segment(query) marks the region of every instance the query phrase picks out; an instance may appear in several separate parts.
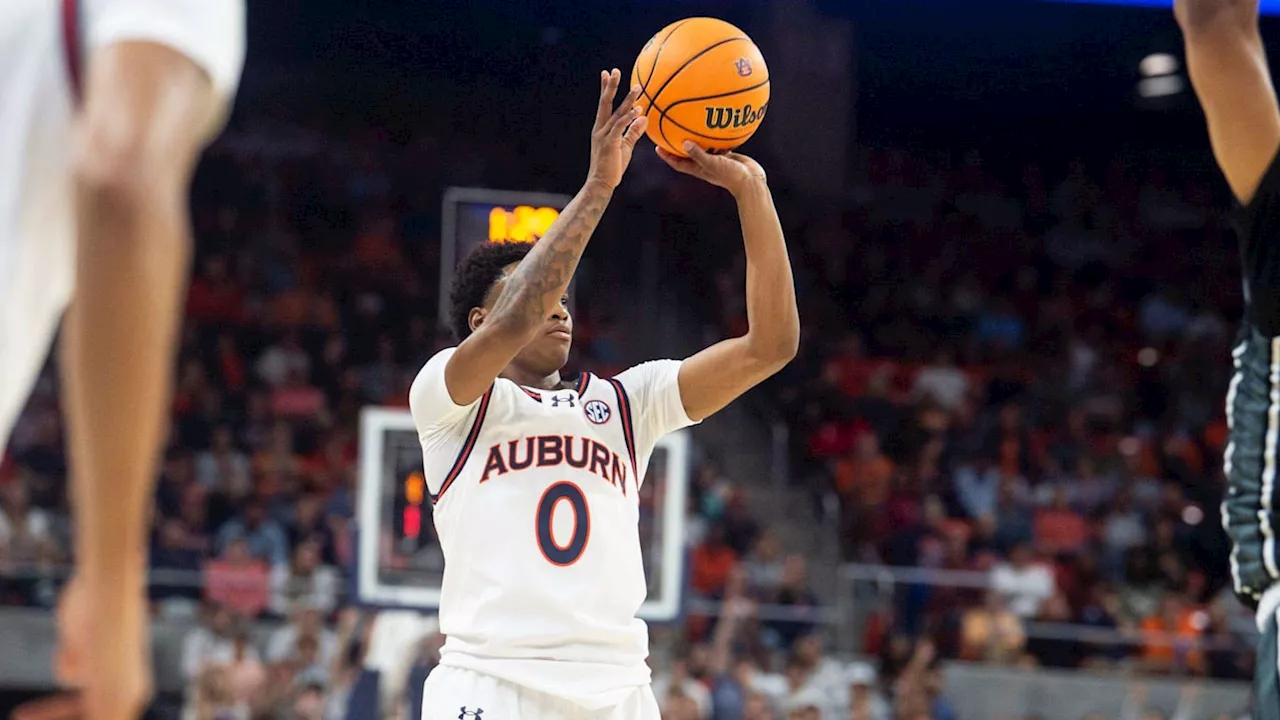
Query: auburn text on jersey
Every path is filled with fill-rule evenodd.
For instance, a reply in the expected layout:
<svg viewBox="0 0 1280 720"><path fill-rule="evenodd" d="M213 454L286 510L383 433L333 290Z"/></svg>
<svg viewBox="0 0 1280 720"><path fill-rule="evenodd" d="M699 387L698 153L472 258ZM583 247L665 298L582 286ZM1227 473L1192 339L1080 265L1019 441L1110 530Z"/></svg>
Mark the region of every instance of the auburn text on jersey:
<svg viewBox="0 0 1280 720"><path fill-rule="evenodd" d="M567 435L530 436L492 445L489 449L480 482L533 467L544 468L565 465L595 474L627 494L627 463L617 454L602 443L590 438Z"/></svg>

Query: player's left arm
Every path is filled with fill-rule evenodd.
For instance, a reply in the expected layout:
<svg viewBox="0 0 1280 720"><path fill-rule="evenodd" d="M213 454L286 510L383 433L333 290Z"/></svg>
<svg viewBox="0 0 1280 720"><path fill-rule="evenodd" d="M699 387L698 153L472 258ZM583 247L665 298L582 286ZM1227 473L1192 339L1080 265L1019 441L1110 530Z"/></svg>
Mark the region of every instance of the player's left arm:
<svg viewBox="0 0 1280 720"><path fill-rule="evenodd" d="M763 170L754 160L736 153L711 155L689 142L685 148L689 158L676 157L659 148L658 153L667 164L677 170L729 190L737 202L746 253L746 299L749 328L745 335L719 342L686 359L680 366L678 382L683 407L690 420L697 422L713 414L787 365L797 355L800 327L794 282L783 232Z"/></svg>

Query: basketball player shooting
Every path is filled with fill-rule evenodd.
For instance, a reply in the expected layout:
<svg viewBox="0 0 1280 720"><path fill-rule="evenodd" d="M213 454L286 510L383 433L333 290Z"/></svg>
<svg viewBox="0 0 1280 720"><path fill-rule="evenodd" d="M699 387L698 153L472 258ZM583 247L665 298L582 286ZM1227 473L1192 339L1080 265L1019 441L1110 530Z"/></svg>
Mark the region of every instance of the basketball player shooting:
<svg viewBox="0 0 1280 720"><path fill-rule="evenodd" d="M59 605L59 678L82 689L79 699L28 706L14 717L41 718L72 712L98 720L132 720L141 712L151 693L146 591L147 545L157 459L166 437L175 344L184 299L191 244L187 208L190 179L203 147L224 119L240 74L244 50L244 0L1 0L0 5L0 197L0 452L44 361L61 318L61 370L71 458L77 570Z"/></svg>
<svg viewBox="0 0 1280 720"><path fill-rule="evenodd" d="M1245 312L1233 356L1235 369L1225 404L1230 432L1223 465L1228 485L1222 520L1233 544L1229 562L1235 591L1242 601L1254 608L1260 633L1254 685L1254 717L1263 720L1280 719L1280 679L1278 675L1277 612L1280 607L1280 562L1276 545L1276 443L1280 428L1276 410L1280 402L1280 164L1275 160L1280 143L1280 116L1259 29L1258 0L1176 0L1175 13L1184 34L1190 77L1205 112L1213 152L1240 207L1235 217L1244 273Z"/></svg>
<svg viewBox="0 0 1280 720"><path fill-rule="evenodd" d="M461 263L451 289L453 328L460 343L431 357L410 388L410 408L421 442L436 526L446 561L439 612L441 631L446 637L440 664L425 682L422 720L505 718L579 718L658 720L660 711L650 686L647 627L635 614L647 595L638 529L638 491L656 441L662 435L703 420L786 365L798 350L799 322L787 249L762 168L751 159L735 154L713 156L689 145L687 159L658 151L672 168L727 189L737 201L747 258L748 333L712 346L684 360L650 360L609 379L586 373L566 379L560 373L569 356L573 327L564 296L585 248L624 173L647 123L636 104L641 88L635 85L617 110L611 109L621 77L617 69L600 75L600 94L591 140L590 169L584 186L538 243L482 245Z"/></svg>

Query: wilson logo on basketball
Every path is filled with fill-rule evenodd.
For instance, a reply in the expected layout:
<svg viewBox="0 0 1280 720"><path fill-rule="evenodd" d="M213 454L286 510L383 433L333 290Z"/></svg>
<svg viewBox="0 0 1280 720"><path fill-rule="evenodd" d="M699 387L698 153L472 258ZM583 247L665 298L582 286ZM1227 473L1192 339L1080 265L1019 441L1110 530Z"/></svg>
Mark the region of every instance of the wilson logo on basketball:
<svg viewBox="0 0 1280 720"><path fill-rule="evenodd" d="M750 127L762 120L767 110L768 103L766 103L756 110L749 104L741 108L719 107L706 106L706 128L714 130Z"/></svg>

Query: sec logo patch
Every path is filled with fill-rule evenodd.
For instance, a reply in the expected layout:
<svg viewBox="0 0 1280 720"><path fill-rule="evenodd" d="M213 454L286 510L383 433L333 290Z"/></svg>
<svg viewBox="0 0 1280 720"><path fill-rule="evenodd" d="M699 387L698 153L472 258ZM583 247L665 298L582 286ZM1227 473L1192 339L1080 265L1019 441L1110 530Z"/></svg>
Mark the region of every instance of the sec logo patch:
<svg viewBox="0 0 1280 720"><path fill-rule="evenodd" d="M601 425L607 422L611 416L611 409L608 404L600 400L591 400L584 405L584 413L588 419L594 424Z"/></svg>

